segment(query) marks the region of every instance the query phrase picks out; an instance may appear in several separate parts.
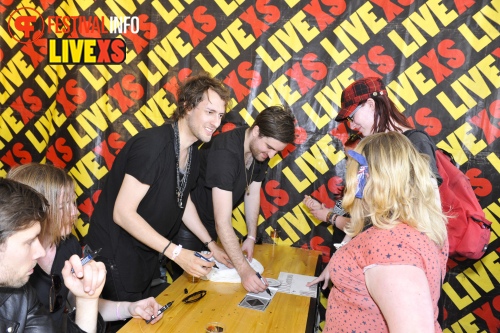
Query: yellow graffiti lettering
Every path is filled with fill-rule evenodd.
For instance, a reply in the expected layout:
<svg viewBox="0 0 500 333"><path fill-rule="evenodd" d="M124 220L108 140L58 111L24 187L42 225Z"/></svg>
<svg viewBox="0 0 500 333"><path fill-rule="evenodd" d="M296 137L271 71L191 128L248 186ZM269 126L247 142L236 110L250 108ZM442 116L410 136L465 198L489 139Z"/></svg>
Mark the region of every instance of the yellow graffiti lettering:
<svg viewBox="0 0 500 333"><path fill-rule="evenodd" d="M34 133L30 130L26 131L26 136L40 154L45 149L49 141L49 137L54 135L56 128L60 128L67 118L64 113L59 113L56 107L56 102L54 101L47 111L36 121L34 126L38 131L38 133L42 136L41 140L36 139Z"/></svg>
<svg viewBox="0 0 500 333"><path fill-rule="evenodd" d="M451 325L451 330L447 328L443 330L443 333L461 333L468 332L466 333L473 332L482 333L486 333L486 331L480 331L478 326L474 323L476 321L476 317L471 313L469 313L455 323Z"/></svg>
<svg viewBox="0 0 500 333"><path fill-rule="evenodd" d="M98 78L94 76L94 73L89 70L88 66L83 66L79 69L79 73L83 75L96 91L97 91L103 88L112 77L112 75L107 69L104 65L96 65L92 67L98 70L101 75L102 76Z"/></svg>
<svg viewBox="0 0 500 333"><path fill-rule="evenodd" d="M68 173L76 180L75 187L75 191L78 197L83 193L82 187L81 189L80 184L87 189L94 185L94 181L91 176L92 175L99 180L106 175L108 171L105 166L100 166L96 160L96 156L97 157L93 151L89 151L85 156L75 164L75 166L70 169Z"/></svg>
<svg viewBox="0 0 500 333"><path fill-rule="evenodd" d="M160 14L159 17L163 19L167 24L169 24L184 10L184 6L177 0L170 0L170 2L173 6L173 9L169 11L164 7L162 1L157 0L153 0L151 4L158 12Z"/></svg>
<svg viewBox="0 0 500 333"><path fill-rule="evenodd" d="M0 115L0 137L7 143L11 141L13 137L11 130L16 134L20 132L24 128L24 124L14 116L14 112L11 107L7 107ZM3 149L5 145L1 140L0 143L0 149Z"/></svg>
<svg viewBox="0 0 500 333"><path fill-rule="evenodd" d="M452 133L446 137L449 143L444 140L440 141L436 146L449 152L453 155L456 162L461 165L465 163L468 159L463 149L462 150L462 145L466 147L474 156L480 152L487 147L486 142L482 139L478 139L473 133L471 125L469 123L465 123L459 127ZM461 143L458 142L459 139Z"/></svg>
<svg viewBox="0 0 500 333"><path fill-rule="evenodd" d="M243 0L232 0L228 2L229 1L223 0L215 0L215 3L219 6L226 16L228 16L232 14L239 6L241 4L245 1Z"/></svg>
<svg viewBox="0 0 500 333"><path fill-rule="evenodd" d="M492 152L491 154L490 154L486 157L487 159L491 164L497 171L499 174L500 172L500 159L496 154Z"/></svg>

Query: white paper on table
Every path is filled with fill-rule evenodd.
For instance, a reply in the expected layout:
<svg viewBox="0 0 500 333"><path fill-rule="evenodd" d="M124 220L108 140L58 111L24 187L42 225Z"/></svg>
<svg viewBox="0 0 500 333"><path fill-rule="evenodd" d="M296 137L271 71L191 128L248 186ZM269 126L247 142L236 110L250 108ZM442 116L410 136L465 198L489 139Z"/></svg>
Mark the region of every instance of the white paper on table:
<svg viewBox="0 0 500 333"><path fill-rule="evenodd" d="M241 283L241 279L238 273L235 268L229 268L223 264L219 262L212 257L211 256L211 261L215 261L219 269L213 267L207 276L201 278L203 279L208 280L215 282L236 283ZM257 259L253 258L252 262L249 262L250 266L257 272L262 274L264 270L263 266Z"/></svg>
<svg viewBox="0 0 500 333"><path fill-rule="evenodd" d="M278 292L316 298L317 296L317 285L313 285L309 287L306 286L307 283L315 279L317 277L284 272L280 272L278 279L281 283L280 287L278 288Z"/></svg>

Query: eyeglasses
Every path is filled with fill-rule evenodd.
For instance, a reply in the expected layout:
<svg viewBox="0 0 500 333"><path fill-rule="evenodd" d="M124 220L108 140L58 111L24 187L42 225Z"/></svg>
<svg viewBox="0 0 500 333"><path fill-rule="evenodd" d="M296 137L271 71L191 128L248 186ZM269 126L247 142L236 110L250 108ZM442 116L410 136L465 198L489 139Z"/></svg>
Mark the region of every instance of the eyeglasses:
<svg viewBox="0 0 500 333"><path fill-rule="evenodd" d="M201 290L196 292L195 292L185 297L182 301L187 304L188 303L193 303L198 301L206 295L206 291L205 290Z"/></svg>
<svg viewBox="0 0 500 333"><path fill-rule="evenodd" d="M362 106L360 103L354 110L351 114L351 115L347 117L347 120L351 122L355 121L354 120L354 117L356 113Z"/></svg>
<svg viewBox="0 0 500 333"><path fill-rule="evenodd" d="M49 309L51 313L56 311L60 309L64 304L63 296L58 294L60 291L62 287L62 282L60 276L56 274L52 274L51 277L52 282L49 294Z"/></svg>

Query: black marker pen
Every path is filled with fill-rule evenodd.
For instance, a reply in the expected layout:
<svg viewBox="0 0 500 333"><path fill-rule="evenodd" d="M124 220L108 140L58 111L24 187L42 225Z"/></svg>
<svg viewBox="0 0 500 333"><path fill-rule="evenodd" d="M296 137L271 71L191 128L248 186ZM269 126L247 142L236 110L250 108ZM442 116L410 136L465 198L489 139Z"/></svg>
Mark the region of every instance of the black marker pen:
<svg viewBox="0 0 500 333"><path fill-rule="evenodd" d="M154 315L151 316L151 319L147 320L146 319L146 324L148 324L152 321L158 316L166 310L172 305L174 301L171 301L159 309L157 314L156 316Z"/></svg>
<svg viewBox="0 0 500 333"><path fill-rule="evenodd" d="M196 252L194 253L196 257L200 258L208 262L212 262L212 261L202 255L198 252ZM215 263L213 267L218 269L219 268Z"/></svg>
<svg viewBox="0 0 500 333"><path fill-rule="evenodd" d="M90 253L86 256L81 259L81 262L82 266L83 266L95 258L102 249L103 248L99 248L99 249L91 253ZM71 272L74 273L74 269L72 267Z"/></svg>

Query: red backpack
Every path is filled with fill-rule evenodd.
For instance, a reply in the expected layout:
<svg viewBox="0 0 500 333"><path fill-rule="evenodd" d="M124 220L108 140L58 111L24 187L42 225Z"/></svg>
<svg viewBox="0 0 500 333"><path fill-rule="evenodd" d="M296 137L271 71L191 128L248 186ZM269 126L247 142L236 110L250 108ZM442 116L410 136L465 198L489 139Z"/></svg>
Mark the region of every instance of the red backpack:
<svg viewBox="0 0 500 333"><path fill-rule="evenodd" d="M472 259L478 259L483 256L489 243L491 230L491 222L487 220L471 186L469 178L455 165L451 154L441 149L437 149L435 154L438 171L443 180L439 188L440 195L443 212L449 216L447 225L449 245L449 252L450 256L460 256Z"/></svg>
<svg viewBox="0 0 500 333"><path fill-rule="evenodd" d="M439 190L443 212L448 216L448 222L447 226L449 245L449 256L459 256L472 259L478 259L483 256L489 243L491 231L491 222L487 220L483 211L471 186L469 178L457 167L451 154L441 149L436 148L435 156L437 168L442 180ZM412 130L404 133L407 137L417 130ZM419 132L426 134L431 142L433 141L426 132L420 131Z"/></svg>

